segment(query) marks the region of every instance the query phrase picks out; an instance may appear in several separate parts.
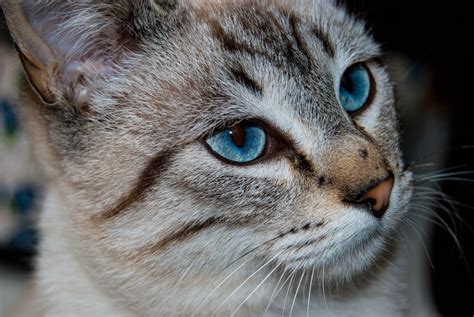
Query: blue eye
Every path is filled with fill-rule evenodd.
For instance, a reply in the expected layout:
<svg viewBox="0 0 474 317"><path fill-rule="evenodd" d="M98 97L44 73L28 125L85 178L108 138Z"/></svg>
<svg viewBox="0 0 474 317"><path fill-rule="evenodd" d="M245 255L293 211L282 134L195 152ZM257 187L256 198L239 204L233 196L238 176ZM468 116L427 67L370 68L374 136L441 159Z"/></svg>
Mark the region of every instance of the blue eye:
<svg viewBox="0 0 474 317"><path fill-rule="evenodd" d="M267 142L267 136L265 131L257 125L248 125L238 124L234 126L221 131L213 135L206 140L206 142L214 153L221 158L232 163L242 164L249 163L261 157L265 150Z"/></svg>
<svg viewBox="0 0 474 317"><path fill-rule="evenodd" d="M341 80L339 92L339 97L341 104L346 111L350 113L354 113L365 107L370 97L372 87L371 86L371 78L368 69L364 65L359 63L348 68L343 75Z"/></svg>

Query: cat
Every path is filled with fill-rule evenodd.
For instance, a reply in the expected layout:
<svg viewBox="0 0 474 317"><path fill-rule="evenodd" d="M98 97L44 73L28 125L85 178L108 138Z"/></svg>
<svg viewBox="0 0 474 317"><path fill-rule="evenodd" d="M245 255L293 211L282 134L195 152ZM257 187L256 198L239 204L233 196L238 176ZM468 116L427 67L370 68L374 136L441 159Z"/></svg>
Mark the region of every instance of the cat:
<svg viewBox="0 0 474 317"><path fill-rule="evenodd" d="M330 0L217 0L23 1L3 0L3 10L28 79L21 114L49 181L40 226L42 240L37 261L36 292L38 314L48 316L403 316L408 310L406 260L400 251L401 220L407 212L413 186L411 173L403 165L393 85L381 58L382 51L363 23Z"/></svg>

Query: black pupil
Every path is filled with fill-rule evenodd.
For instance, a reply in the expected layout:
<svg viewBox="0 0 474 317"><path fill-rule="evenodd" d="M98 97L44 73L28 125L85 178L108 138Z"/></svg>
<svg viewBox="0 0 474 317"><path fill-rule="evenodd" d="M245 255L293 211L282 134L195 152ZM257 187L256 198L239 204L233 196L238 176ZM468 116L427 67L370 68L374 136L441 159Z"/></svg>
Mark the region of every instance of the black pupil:
<svg viewBox="0 0 474 317"><path fill-rule="evenodd" d="M347 92L352 93L353 93L354 89L353 81L351 80L350 76L347 75L347 71L343 76L341 80L341 84L342 86Z"/></svg>
<svg viewBox="0 0 474 317"><path fill-rule="evenodd" d="M241 148L244 146L245 142L245 132L241 125L236 125L230 129L229 133L231 136L234 143L240 148Z"/></svg>

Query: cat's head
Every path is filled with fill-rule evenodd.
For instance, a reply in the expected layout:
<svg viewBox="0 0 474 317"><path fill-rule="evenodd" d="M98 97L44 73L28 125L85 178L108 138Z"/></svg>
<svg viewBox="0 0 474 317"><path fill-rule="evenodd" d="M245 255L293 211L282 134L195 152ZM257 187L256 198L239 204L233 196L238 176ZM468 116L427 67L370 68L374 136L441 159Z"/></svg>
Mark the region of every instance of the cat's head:
<svg viewBox="0 0 474 317"><path fill-rule="evenodd" d="M203 301L212 308L261 266L263 277L274 268L292 271L314 269L316 281L343 282L372 269L389 244L411 194L410 174L405 172L401 158L392 84L379 58L381 52L362 24L328 1L204 1L86 1L42 2L26 1L20 6L6 0L5 12L31 85L23 113L44 164L54 176L62 195L71 236L66 237L98 286L133 310L151 312L164 302L163 289L174 289L178 297L187 289L196 291L182 303L184 308ZM241 289L253 289L262 279L248 281ZM272 275L267 283L274 288ZM178 285L181 277L187 282Z"/></svg>

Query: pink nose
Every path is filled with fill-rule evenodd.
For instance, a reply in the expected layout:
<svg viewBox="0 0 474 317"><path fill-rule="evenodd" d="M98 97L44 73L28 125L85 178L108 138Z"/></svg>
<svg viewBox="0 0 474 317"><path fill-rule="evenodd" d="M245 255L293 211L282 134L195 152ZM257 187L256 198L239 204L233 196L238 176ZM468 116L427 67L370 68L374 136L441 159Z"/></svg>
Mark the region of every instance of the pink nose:
<svg viewBox="0 0 474 317"><path fill-rule="evenodd" d="M375 217L379 218L383 217L389 206L390 201L391 193L394 183L394 177L390 175L390 177L371 188L364 194L360 200L360 203L366 204L369 208L372 213Z"/></svg>

